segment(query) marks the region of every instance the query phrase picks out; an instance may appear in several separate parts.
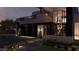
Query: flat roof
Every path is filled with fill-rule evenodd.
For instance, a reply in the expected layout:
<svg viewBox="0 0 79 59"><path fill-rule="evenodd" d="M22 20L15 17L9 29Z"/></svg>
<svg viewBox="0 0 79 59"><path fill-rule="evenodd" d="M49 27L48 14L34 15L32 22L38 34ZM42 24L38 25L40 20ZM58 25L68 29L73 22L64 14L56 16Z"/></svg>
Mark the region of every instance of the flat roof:
<svg viewBox="0 0 79 59"><path fill-rule="evenodd" d="M27 24L40 23L46 23L53 22L53 19L49 16L42 15L40 16L35 19L25 19L22 21L20 21L20 19L15 22L19 22L19 24Z"/></svg>

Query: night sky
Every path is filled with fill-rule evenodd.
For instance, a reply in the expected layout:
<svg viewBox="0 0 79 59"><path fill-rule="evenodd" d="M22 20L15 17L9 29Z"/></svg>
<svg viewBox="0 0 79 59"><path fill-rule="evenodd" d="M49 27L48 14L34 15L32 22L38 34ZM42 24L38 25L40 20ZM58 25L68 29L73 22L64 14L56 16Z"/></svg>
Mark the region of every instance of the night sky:
<svg viewBox="0 0 79 59"><path fill-rule="evenodd" d="M38 8L34 7L0 7L0 21L6 19L6 18L10 18L15 19L19 17L30 16L31 15L33 11L35 11L40 10Z"/></svg>
<svg viewBox="0 0 79 59"><path fill-rule="evenodd" d="M7 19L8 18L15 19L19 17L30 16L31 15L33 11L35 11L40 10L38 8L34 7L0 7L0 21L3 20Z"/></svg>

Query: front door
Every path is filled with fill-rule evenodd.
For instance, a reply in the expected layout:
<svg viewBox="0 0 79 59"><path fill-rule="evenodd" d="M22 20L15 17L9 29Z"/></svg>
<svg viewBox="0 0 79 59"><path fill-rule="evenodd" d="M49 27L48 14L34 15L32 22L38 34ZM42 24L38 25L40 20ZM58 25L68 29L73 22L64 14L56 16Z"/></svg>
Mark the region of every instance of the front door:
<svg viewBox="0 0 79 59"><path fill-rule="evenodd" d="M44 25L38 25L37 28L37 37L43 37L44 35Z"/></svg>

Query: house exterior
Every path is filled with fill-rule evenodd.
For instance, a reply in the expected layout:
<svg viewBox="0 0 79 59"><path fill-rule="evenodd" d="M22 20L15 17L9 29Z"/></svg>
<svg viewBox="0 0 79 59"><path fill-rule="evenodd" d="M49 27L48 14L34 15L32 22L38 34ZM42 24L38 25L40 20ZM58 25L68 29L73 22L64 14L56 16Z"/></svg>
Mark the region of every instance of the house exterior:
<svg viewBox="0 0 79 59"><path fill-rule="evenodd" d="M78 8L74 7L43 7L39 8L41 10L33 12L32 15L32 16L23 17L19 18L16 19L17 27L17 32L20 31L20 35L31 36L38 37L42 37L46 35L50 35L61 36L74 36L74 25L75 21L74 18L76 14L77 16L78 12Z"/></svg>
<svg viewBox="0 0 79 59"><path fill-rule="evenodd" d="M75 15L74 18L74 38L78 40L79 40L79 14L77 15Z"/></svg>

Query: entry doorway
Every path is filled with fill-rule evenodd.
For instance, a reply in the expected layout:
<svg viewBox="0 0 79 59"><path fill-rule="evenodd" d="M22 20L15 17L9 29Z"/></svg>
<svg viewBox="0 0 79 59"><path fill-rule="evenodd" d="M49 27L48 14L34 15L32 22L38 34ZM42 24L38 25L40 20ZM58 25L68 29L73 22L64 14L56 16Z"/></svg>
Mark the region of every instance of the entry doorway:
<svg viewBox="0 0 79 59"><path fill-rule="evenodd" d="M45 25L38 25L37 28L37 37L44 37L42 36L47 35L47 26Z"/></svg>
<svg viewBox="0 0 79 59"><path fill-rule="evenodd" d="M44 28L43 27L45 26L41 25L38 25L37 28L37 37L43 37L44 33Z"/></svg>

